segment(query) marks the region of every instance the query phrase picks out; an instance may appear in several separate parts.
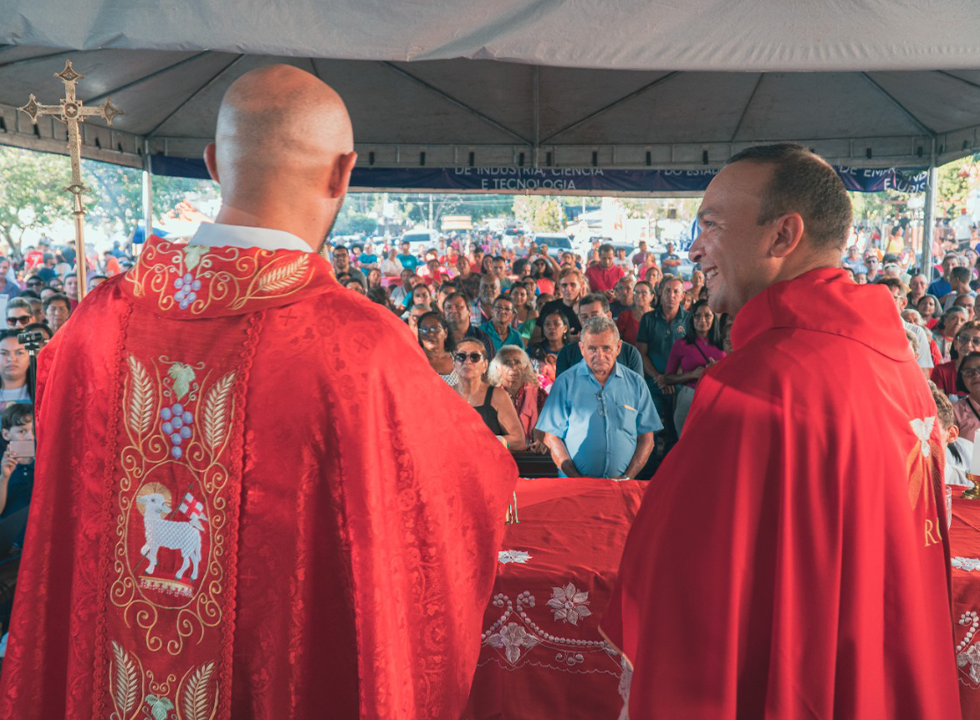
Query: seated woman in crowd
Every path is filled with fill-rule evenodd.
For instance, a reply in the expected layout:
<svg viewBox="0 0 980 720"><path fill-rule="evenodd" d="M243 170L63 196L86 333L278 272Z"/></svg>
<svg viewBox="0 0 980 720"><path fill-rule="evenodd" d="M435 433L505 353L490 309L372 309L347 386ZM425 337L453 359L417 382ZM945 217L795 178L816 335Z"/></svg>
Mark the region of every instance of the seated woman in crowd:
<svg viewBox="0 0 980 720"><path fill-rule="evenodd" d="M397 249L390 249L383 257L379 265L380 272L385 277L398 277L403 270L401 263L396 257Z"/></svg>
<svg viewBox="0 0 980 720"><path fill-rule="evenodd" d="M655 297L654 306L656 306L656 299L659 295L659 285L663 278L663 274L660 268L654 264L654 265L647 267L641 271L641 275L645 281L649 282L654 289ZM654 254L648 253L648 258Z"/></svg>
<svg viewBox="0 0 980 720"><path fill-rule="evenodd" d="M529 355L533 351L540 351L543 356L552 356L555 360L567 342L570 327L567 319L561 311L553 311L543 318L542 325L542 341L533 345L529 349Z"/></svg>
<svg viewBox="0 0 980 720"><path fill-rule="evenodd" d="M965 308L955 306L944 313L933 331L933 335L944 363L952 359L950 353L953 348L954 339L963 325L969 321L968 313Z"/></svg>
<svg viewBox="0 0 980 720"><path fill-rule="evenodd" d="M691 286L690 291L691 293L696 302L700 297L701 292L705 287L705 277L703 271L696 269L691 272Z"/></svg>
<svg viewBox="0 0 980 720"><path fill-rule="evenodd" d="M537 313L531 300L531 296L526 285L519 282L514 284L510 291L509 295L514 304L515 314L512 324L526 343L529 339L537 318Z"/></svg>
<svg viewBox="0 0 980 720"><path fill-rule="evenodd" d="M933 295L925 294L916 302L916 308L922 317L925 323L925 327L930 330L934 330L939 320L942 313L942 306L938 298Z"/></svg>
<svg viewBox="0 0 980 720"><path fill-rule="evenodd" d="M690 409L696 386L706 367L722 359L726 356L720 331L720 327L716 328L714 314L706 301L702 300L694 304L684 323L685 336L675 341L670 351L665 369L665 383L676 387L674 419L676 430L679 436Z"/></svg>
<svg viewBox="0 0 980 720"><path fill-rule="evenodd" d="M621 339L629 344L636 345L640 321L645 314L653 309L653 286L647 281L636 282L633 292L633 305L629 310L621 313L615 322L620 332Z"/></svg>
<svg viewBox="0 0 980 720"><path fill-rule="evenodd" d="M980 427L980 352L969 352L963 359L957 373L956 390L966 395L953 405L955 419L960 435L968 440L973 441L976 432Z"/></svg>
<svg viewBox="0 0 980 720"><path fill-rule="evenodd" d="M956 380L959 368L964 358L971 352L980 352L980 322L967 322L959 329L950 352L951 361L934 366L930 378L946 395L953 395L960 394L956 387Z"/></svg>
<svg viewBox="0 0 980 720"><path fill-rule="evenodd" d="M555 289L554 280L555 275L553 270L543 256L539 256L534 261L531 276L536 282L538 292L542 294L553 294Z"/></svg>
<svg viewBox="0 0 980 720"><path fill-rule="evenodd" d="M433 303L432 290L422 282L414 287L406 299L406 312L402 317L407 319L412 308L417 307L423 307L426 312L438 310Z"/></svg>
<svg viewBox="0 0 980 720"><path fill-rule="evenodd" d="M419 343L423 350L430 365L440 377L453 387L457 384L458 378L455 369L453 354L454 347L447 322L441 314L430 311L419 316L417 326Z"/></svg>
<svg viewBox="0 0 980 720"><path fill-rule="evenodd" d="M527 354L520 348L510 345L505 345L498 351L489 365L488 380L490 384L507 392L517 411L519 419L523 428L528 450L534 453L543 454L548 452L548 448L544 444L544 433L535 429L540 412L548 395L541 388L537 374Z"/></svg>
<svg viewBox="0 0 980 720"><path fill-rule="evenodd" d="M513 452L523 452L527 445L525 435L516 410L507 392L493 387L486 380L488 365L485 345L479 340L465 339L458 343L454 354L455 370L458 379L456 390L480 415L487 427L497 436L503 438L508 449Z"/></svg>

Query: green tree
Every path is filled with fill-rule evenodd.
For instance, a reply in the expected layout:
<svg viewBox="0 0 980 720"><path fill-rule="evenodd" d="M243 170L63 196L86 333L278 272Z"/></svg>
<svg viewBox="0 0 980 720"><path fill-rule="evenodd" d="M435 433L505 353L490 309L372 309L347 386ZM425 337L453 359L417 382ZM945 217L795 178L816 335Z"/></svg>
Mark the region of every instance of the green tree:
<svg viewBox="0 0 980 720"><path fill-rule="evenodd" d="M25 232L46 227L56 220L68 216L71 209L70 195L64 190L70 183L70 168L67 158L50 154L33 152L14 148L0 148L0 236L6 243L8 251L16 258L22 258L21 245Z"/></svg>
<svg viewBox="0 0 980 720"><path fill-rule="evenodd" d="M564 214L560 197L532 195L515 196L512 212L516 218L529 225L533 231L542 232L554 232L561 231L564 226Z"/></svg>
<svg viewBox="0 0 980 720"><path fill-rule="evenodd" d="M348 212L339 214L335 223L333 233L340 235L367 234L373 234L377 228L378 224L377 221L361 213L352 210Z"/></svg>
<svg viewBox="0 0 980 720"><path fill-rule="evenodd" d="M960 214L961 209L966 207L966 203L970 192L969 174L966 167L973 162L972 158L965 158L947 164L938 168L938 178L937 199L939 207L944 210L947 216L954 217Z"/></svg>

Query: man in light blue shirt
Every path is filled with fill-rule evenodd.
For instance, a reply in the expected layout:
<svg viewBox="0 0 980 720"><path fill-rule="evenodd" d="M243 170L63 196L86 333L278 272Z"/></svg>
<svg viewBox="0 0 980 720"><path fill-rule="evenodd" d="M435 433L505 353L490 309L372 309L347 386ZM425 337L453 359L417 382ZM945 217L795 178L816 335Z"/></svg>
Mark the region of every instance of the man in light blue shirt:
<svg viewBox="0 0 980 720"><path fill-rule="evenodd" d="M607 316L595 316L584 322L580 343L583 359L556 379L535 428L545 433L545 442L561 475L631 479L643 468L654 447L654 433L663 428L644 378L616 361L622 344L616 324Z"/></svg>

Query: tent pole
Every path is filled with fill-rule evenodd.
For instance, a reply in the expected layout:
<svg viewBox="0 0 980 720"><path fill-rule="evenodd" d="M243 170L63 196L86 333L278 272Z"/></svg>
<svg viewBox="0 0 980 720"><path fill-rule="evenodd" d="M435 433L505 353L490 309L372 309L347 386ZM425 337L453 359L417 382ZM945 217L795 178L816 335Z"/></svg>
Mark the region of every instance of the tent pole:
<svg viewBox="0 0 980 720"><path fill-rule="evenodd" d="M153 203L152 176L150 170L149 142L144 140L143 167L142 177L143 203L144 237L144 247L152 233L153 223Z"/></svg>
<svg viewBox="0 0 980 720"><path fill-rule="evenodd" d="M924 207L924 213L921 255L921 271L928 279L930 283L933 279L932 241L934 236L935 216L935 192L938 181L936 150L936 141L933 137L930 158L930 164L927 179Z"/></svg>

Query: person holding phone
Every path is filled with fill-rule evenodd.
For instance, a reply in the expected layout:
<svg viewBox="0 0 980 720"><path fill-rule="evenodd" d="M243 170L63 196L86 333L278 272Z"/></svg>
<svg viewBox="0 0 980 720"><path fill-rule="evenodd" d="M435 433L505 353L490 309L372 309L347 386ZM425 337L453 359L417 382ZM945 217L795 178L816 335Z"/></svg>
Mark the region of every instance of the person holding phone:
<svg viewBox="0 0 980 720"><path fill-rule="evenodd" d="M32 495L34 480L34 415L33 404L15 403L7 406L0 414L0 434L7 445L0 461L0 548L11 542L22 546L27 518L27 511Z"/></svg>

